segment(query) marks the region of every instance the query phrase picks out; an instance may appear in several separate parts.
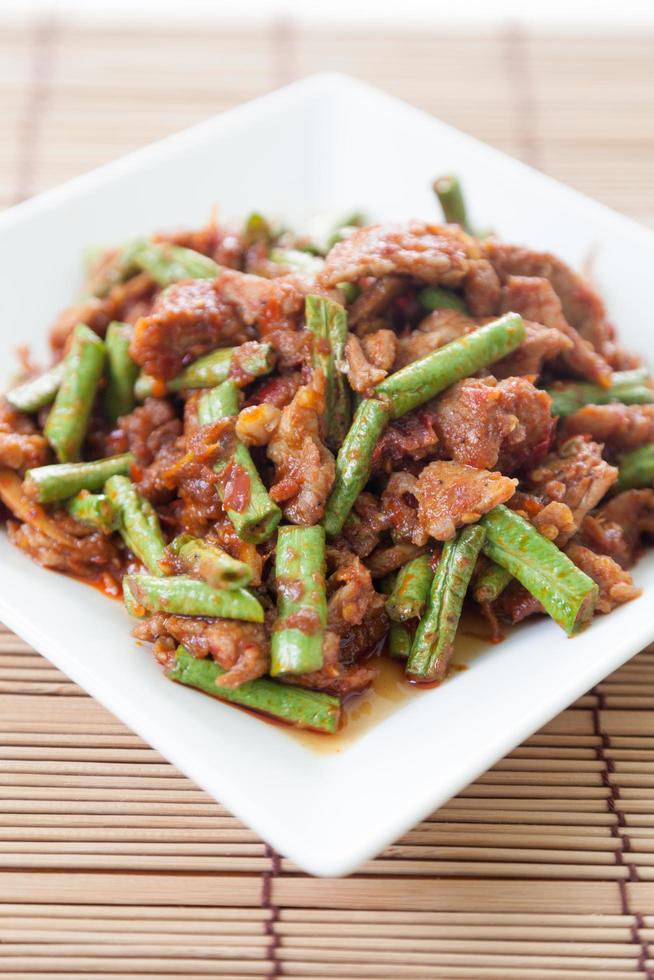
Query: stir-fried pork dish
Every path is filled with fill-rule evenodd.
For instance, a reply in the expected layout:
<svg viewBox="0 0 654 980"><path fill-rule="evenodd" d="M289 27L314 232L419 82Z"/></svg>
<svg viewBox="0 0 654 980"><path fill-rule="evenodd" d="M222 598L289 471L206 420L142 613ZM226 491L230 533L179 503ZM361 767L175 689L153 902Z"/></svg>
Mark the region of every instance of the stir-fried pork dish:
<svg viewBox="0 0 654 980"><path fill-rule="evenodd" d="M0 508L11 541L41 566L94 582L123 599L137 638L148 644L171 679L294 725L331 733L339 727L343 700L365 692L374 682L376 655L402 659L408 682L436 684L448 675L464 601L477 606L489 624L489 637L530 616L548 615L570 635L639 594L629 572L654 528L654 388L638 357L622 349L594 286L555 256L473 231L455 178L442 178L435 185L445 219L371 225L353 215L322 235L293 233L253 213L237 231L212 222L200 231L157 234L100 252L89 265L83 300L60 313L50 332L53 366L39 373L24 356L22 379L0 400Z"/></svg>

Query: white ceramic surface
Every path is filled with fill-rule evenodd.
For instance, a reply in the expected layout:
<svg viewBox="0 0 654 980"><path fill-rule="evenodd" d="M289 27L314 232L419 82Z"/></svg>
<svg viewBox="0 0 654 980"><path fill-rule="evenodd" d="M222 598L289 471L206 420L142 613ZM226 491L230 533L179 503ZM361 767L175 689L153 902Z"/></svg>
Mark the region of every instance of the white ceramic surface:
<svg viewBox="0 0 654 980"><path fill-rule="evenodd" d="M474 658L471 667L443 687L410 700L340 754L315 754L280 729L165 680L151 657L130 638L130 622L120 606L83 585L37 567L0 535L0 618L276 848L312 874L346 875L433 810L653 638L654 555L640 562L635 577L646 593L570 641L551 621L532 622ZM117 241L144 230L203 222L215 202L227 216L242 216L254 208L299 220L324 209L356 206L381 219L437 215L429 183L437 173L454 172L462 178L475 221L494 227L503 237L551 249L579 266L592 254L594 275L626 343L647 352L653 348L649 318L654 236L643 228L397 100L341 75L322 75L297 83L86 175L0 215L0 345L2 374L9 374L12 350L20 341L42 351L47 329L57 310L68 303L79 285L81 253L88 244Z"/></svg>

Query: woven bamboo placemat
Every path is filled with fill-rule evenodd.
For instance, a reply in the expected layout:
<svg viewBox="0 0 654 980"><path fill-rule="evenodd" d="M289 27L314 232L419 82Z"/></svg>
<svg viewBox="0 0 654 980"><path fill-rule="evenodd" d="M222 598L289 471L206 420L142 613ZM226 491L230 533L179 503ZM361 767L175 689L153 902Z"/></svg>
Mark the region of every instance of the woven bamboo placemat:
<svg viewBox="0 0 654 980"><path fill-rule="evenodd" d="M311 880L272 850L14 635L0 631L0 974L4 979L158 977L447 978L574 980L593 976L622 980L654 975L654 701L654 650L642 652L359 873L346 880ZM385 88L650 225L654 225L653 38L588 39L530 36L515 27L470 38L426 32L316 31L282 21L260 24L255 34L228 28L85 29L45 19L23 28L0 24L0 202L3 206L298 76L327 67L347 71Z"/></svg>

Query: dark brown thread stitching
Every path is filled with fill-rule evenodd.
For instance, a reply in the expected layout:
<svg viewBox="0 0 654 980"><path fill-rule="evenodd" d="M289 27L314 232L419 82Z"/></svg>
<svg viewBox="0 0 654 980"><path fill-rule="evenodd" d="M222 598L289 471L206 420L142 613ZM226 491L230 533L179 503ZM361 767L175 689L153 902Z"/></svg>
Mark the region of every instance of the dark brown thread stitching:
<svg viewBox="0 0 654 980"><path fill-rule="evenodd" d="M279 977L280 965L278 958L279 937L274 925L279 919L279 907L273 902L272 887L273 880L278 877L281 871L281 863L278 853L266 842L265 847L265 855L270 861L270 870L263 873L262 880L261 906L271 913L265 924L265 931L269 939L266 949L266 954L270 964L269 971L266 975L266 980L275 980Z"/></svg>
<svg viewBox="0 0 654 980"><path fill-rule="evenodd" d="M59 26L53 15L50 14L37 22L34 29L31 80L28 88L26 109L19 132L17 159L16 187L13 197L13 203L20 203L33 193L36 158L36 152L44 110L50 91L52 76L54 48Z"/></svg>

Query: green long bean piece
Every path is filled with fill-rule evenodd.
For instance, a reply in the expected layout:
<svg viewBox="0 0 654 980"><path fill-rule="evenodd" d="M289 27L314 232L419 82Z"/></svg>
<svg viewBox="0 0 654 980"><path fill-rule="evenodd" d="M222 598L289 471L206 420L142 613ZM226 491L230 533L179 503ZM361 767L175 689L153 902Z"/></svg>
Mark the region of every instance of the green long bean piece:
<svg viewBox="0 0 654 980"><path fill-rule="evenodd" d="M217 589L232 589L247 586L252 578L252 569L244 562L235 559L214 542L194 537L189 534L181 534L170 543L168 550L181 561L187 573L197 574L211 586Z"/></svg>
<svg viewBox="0 0 654 980"><path fill-rule="evenodd" d="M27 413L33 413L51 404L54 400L58 391L63 377L64 367L64 361L61 361L37 377L24 382L7 392L4 397L16 410Z"/></svg>
<svg viewBox="0 0 654 980"><path fill-rule="evenodd" d="M161 397L166 394L173 394L197 388L212 388L230 378L230 374L234 374L233 380L241 387L248 384L258 377L270 373L275 363L274 351L270 344L253 341L238 347L221 348L201 357L187 366L178 376L166 383L142 373L137 379L134 390L136 398L141 401L150 396L155 395Z"/></svg>
<svg viewBox="0 0 654 980"><path fill-rule="evenodd" d="M129 324L115 321L108 325L105 341L107 354L106 385L104 393L104 408L107 419L113 423L121 416L129 414L135 406L134 388L139 372L139 366L130 358L129 349L134 328Z"/></svg>
<svg viewBox="0 0 654 980"><path fill-rule="evenodd" d="M615 492L620 492L628 489L654 486L654 444L647 444L621 456L618 462L619 471L617 480L612 489Z"/></svg>
<svg viewBox="0 0 654 980"><path fill-rule="evenodd" d="M166 242L141 241L131 250L131 262L139 268L146 272L160 285L165 287L175 282L186 279L215 278L220 274L220 266L208 257L193 250Z"/></svg>
<svg viewBox="0 0 654 980"><path fill-rule="evenodd" d="M236 688L220 687L220 677L225 672L215 661L208 659L198 659L190 655L183 647L178 647L175 666L166 673L169 678L182 684L196 688L218 698L265 714L299 728L332 734L337 731L340 723L341 707L339 699L331 695L262 678L244 683Z"/></svg>
<svg viewBox="0 0 654 980"><path fill-rule="evenodd" d="M509 313L469 334L450 343L392 374L375 387L376 397L362 401L355 414L353 422L337 455L335 481L325 509L324 525L328 535L333 536L339 534L353 504L369 478L372 454L387 422L392 418L396 419L418 407L451 385L515 350L525 340L526 332L521 316Z"/></svg>
<svg viewBox="0 0 654 980"><path fill-rule="evenodd" d="M404 624L393 622L390 627L388 637L388 650L390 657L408 659L413 641L413 636L410 630Z"/></svg>
<svg viewBox="0 0 654 980"><path fill-rule="evenodd" d="M631 370L613 373L611 386L605 387L582 381L564 381L555 383L552 387L546 389L552 400L551 415L563 418L567 417L585 406L591 404L602 405L614 402L621 402L625 404L642 404L654 402L654 388L648 372L644 367Z"/></svg>
<svg viewBox="0 0 654 980"><path fill-rule="evenodd" d="M61 463L77 461L87 432L88 423L105 362L105 346L102 340L84 324L78 324L74 329L70 347L64 361L62 380L44 428L44 434Z"/></svg>
<svg viewBox="0 0 654 980"><path fill-rule="evenodd" d="M219 478L217 490L240 539L256 544L268 539L281 519L281 510L271 499L260 477L247 447L235 437L233 449L228 458L219 460L214 465L214 470ZM238 389L234 381L229 380L202 395L198 407L198 421L204 425L238 413ZM240 487L239 493L230 493L231 487Z"/></svg>
<svg viewBox="0 0 654 980"><path fill-rule="evenodd" d="M91 527L105 534L110 534L118 529L117 515L115 509L105 494L94 494L84 490L67 502L67 510L70 516L83 525Z"/></svg>
<svg viewBox="0 0 654 980"><path fill-rule="evenodd" d="M386 611L392 620L399 622L421 617L423 613L433 578L430 555L426 554L417 557L402 567L398 573L394 586L386 602Z"/></svg>
<svg viewBox="0 0 654 980"><path fill-rule="evenodd" d="M467 313L467 307L462 297L451 289L440 287L427 286L418 293L417 299L423 309L427 312L431 312L437 309L451 309L463 314Z"/></svg>
<svg viewBox="0 0 654 980"><path fill-rule="evenodd" d="M491 561L477 578L474 585L473 594L475 601L481 604L493 602L500 596L513 577L510 572Z"/></svg>
<svg viewBox="0 0 654 980"><path fill-rule="evenodd" d="M454 538L445 543L441 557L434 576L425 613L418 626L407 663L406 670L409 675L424 682L440 681L444 679L454 650L454 642L466 593L477 559L485 538L484 528L477 524L463 528Z"/></svg>
<svg viewBox="0 0 654 980"><path fill-rule="evenodd" d="M333 449L340 447L347 433L351 418L351 398L346 378L339 365L343 362L348 329L346 310L341 305L323 297L307 295L305 305L305 316L307 329L313 334L313 365L323 371L326 380L325 433L325 441Z"/></svg>
<svg viewBox="0 0 654 980"><path fill-rule="evenodd" d="M100 491L111 476L128 474L135 457L130 453L82 463L68 463L48 465L28 470L25 475L24 487L26 494L44 504L69 498L83 490L92 491Z"/></svg>
<svg viewBox="0 0 654 980"><path fill-rule="evenodd" d="M474 234L468 218L467 210L460 181L456 176L449 175L437 178L433 183L433 187L442 208L444 218L447 223L459 224L468 234Z"/></svg>
<svg viewBox="0 0 654 980"><path fill-rule="evenodd" d="M123 591L125 606L131 615L141 618L148 612L162 612L170 614L187 616L227 618L259 623L263 622L264 614L262 606L252 593L244 589L217 590L205 582L182 576L167 577L163 578L142 574L132 574L123 577Z"/></svg>
<svg viewBox="0 0 654 980"><path fill-rule="evenodd" d="M155 576L162 576L164 573L159 563L164 557L165 543L157 514L148 500L140 495L129 478L125 476L115 475L106 482L105 492L116 513L117 527L125 543L130 550L148 569Z"/></svg>
<svg viewBox="0 0 654 980"><path fill-rule="evenodd" d="M522 344L526 336L524 323L518 314L508 313L498 319L460 338L449 343L392 374L377 385L375 391L378 397L388 397L392 407L392 417L396 419L425 403L446 388L510 353Z"/></svg>
<svg viewBox="0 0 654 980"><path fill-rule="evenodd" d="M529 522L504 505L499 505L483 517L480 523L486 530L486 539L483 550L490 559L511 573L541 604L549 615L571 636L580 631L592 618L598 595L598 586L583 572L552 542L540 534Z"/></svg>
<svg viewBox="0 0 654 980"><path fill-rule="evenodd" d="M271 675L288 674L301 674L320 669L323 663L323 643L327 612L325 581L325 533L321 526L308 527L284 526L279 529L277 542L275 566L278 617L273 632L271 648Z"/></svg>
<svg viewBox="0 0 654 980"><path fill-rule="evenodd" d="M364 399L356 410L352 424L337 455L335 480L327 502L323 522L326 532L330 536L338 535L356 499L369 478L372 453L383 431L391 416L391 407L387 402L374 399Z"/></svg>

